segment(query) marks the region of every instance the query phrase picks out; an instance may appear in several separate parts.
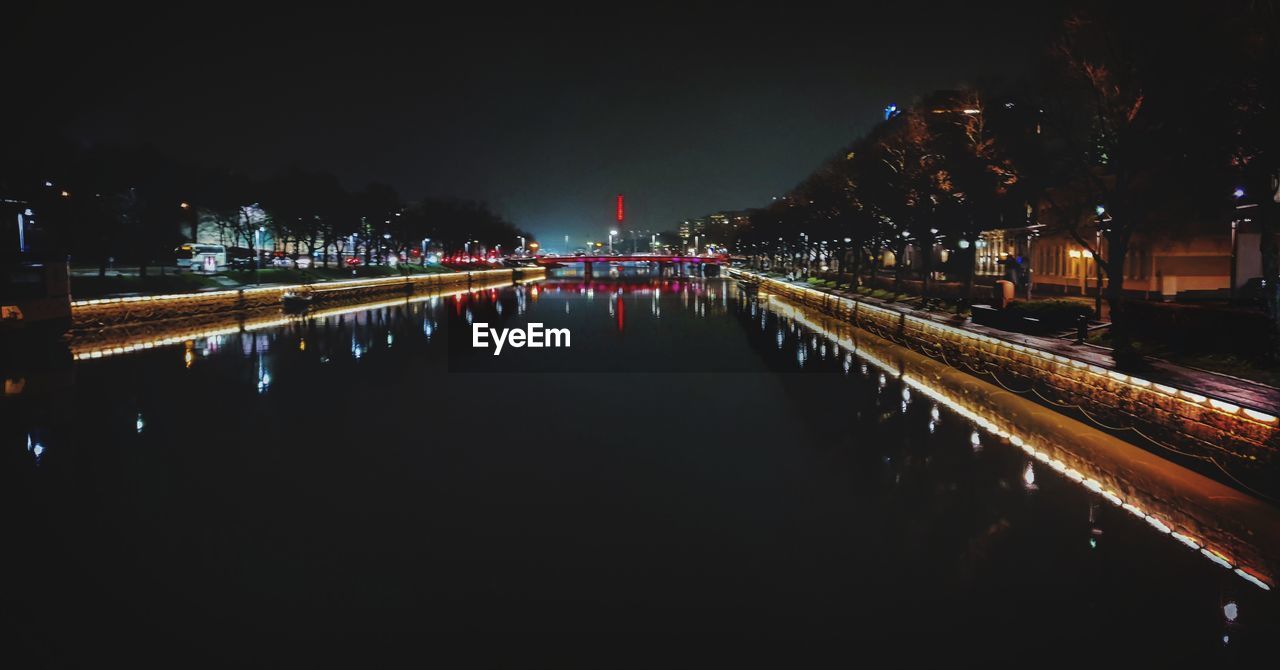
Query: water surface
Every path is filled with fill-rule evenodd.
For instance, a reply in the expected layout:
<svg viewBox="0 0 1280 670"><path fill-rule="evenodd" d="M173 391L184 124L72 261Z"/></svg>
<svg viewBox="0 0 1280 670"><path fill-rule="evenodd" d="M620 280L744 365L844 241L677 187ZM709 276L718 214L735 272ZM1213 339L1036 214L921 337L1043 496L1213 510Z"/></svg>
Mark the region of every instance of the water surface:
<svg viewBox="0 0 1280 670"><path fill-rule="evenodd" d="M1152 513L1198 525L1198 540L1232 546L1233 559L1268 565L1278 537L1273 508L1233 498L1183 470L1128 455L1122 443L928 360L769 297L744 294L732 280L623 275L565 279L325 309L305 320L270 314L79 335L65 383L6 399L3 491L8 553L19 560L4 579L6 629L23 644L72 660L119 649L170 650L207 659L323 657L325 645L376 637L382 646L503 637L498 631L547 632L552 640L703 640L707 634L848 639L850 660L874 645L905 652L965 654L1036 648L1086 656L1100 649L1132 649L1149 658L1231 657L1272 651L1279 632L1274 597L979 425L973 410L1010 432L1025 428L1048 452L1125 491ZM569 349L508 349L500 356L470 347L470 323L515 326L535 322L572 330Z"/></svg>

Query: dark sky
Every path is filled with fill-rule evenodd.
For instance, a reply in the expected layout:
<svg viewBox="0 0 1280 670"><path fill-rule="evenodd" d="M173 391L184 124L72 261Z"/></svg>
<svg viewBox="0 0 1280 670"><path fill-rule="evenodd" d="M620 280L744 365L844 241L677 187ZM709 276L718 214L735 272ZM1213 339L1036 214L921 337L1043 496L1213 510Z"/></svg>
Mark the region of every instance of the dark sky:
<svg viewBox="0 0 1280 670"><path fill-rule="evenodd" d="M1022 71L1040 52L1054 15L1037 3L927 5L905 1L838 13L779 4L761 11L722 8L659 12L637 2L621 13L556 10L511 15L495 4L472 16L376 8L370 3L281 13L205 2L202 10L170 9L160 14L110 7L87 10L42 3L18 11L4 46L8 80L24 92L25 107L79 140L147 143L198 164L224 166L264 177L291 165L334 172L352 189L374 180L392 183L407 200L429 195L455 195L483 200L548 242L608 230L615 193L626 193L632 226L671 230L679 220L717 210L760 206L804 177L816 164L873 124L888 101L902 103L930 90Z"/></svg>

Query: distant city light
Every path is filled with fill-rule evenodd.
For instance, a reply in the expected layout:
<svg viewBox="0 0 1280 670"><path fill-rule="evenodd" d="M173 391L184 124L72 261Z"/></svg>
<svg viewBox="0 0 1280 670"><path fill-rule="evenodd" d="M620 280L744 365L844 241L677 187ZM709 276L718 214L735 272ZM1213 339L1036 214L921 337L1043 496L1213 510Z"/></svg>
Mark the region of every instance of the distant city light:
<svg viewBox="0 0 1280 670"><path fill-rule="evenodd" d="M1244 189L1240 187L1236 187L1233 192L1233 196L1236 198L1240 198L1244 197L1245 193Z"/></svg>

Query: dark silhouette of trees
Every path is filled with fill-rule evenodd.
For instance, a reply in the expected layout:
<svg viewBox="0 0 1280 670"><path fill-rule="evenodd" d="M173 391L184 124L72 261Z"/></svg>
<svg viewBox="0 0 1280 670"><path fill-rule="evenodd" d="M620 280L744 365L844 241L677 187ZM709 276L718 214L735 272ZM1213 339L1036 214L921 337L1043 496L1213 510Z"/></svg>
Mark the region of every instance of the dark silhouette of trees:
<svg viewBox="0 0 1280 670"><path fill-rule="evenodd" d="M1069 15L1053 56L1057 71L1050 75L1046 98L1045 130L1065 154L1060 163L1066 169L1059 186L1050 191L1051 203L1060 214L1055 224L1066 230L1091 254L1107 279L1104 293L1112 319L1111 339L1118 363L1129 368L1141 364L1132 344L1132 327L1124 295L1125 266L1134 236L1177 225L1226 202L1221 193L1214 193L1218 167L1209 159L1203 123L1206 110L1219 102L1187 92L1201 90L1209 74L1197 50L1189 50L1182 38L1216 22L1203 8L1165 12L1163 30L1150 30L1148 13L1115 4L1099 4Z"/></svg>
<svg viewBox="0 0 1280 670"><path fill-rule="evenodd" d="M1226 155L1223 160L1234 185L1229 187L1234 193L1238 188L1240 204L1247 206L1259 229L1263 287L1263 306L1271 325L1269 354L1273 361L1280 361L1280 87L1276 85L1277 68L1280 63L1280 7L1274 2L1253 2L1237 12L1227 13L1214 36L1217 48L1213 52L1222 60L1212 63L1212 69L1219 74L1216 84L1205 89L1208 94L1223 102L1221 122L1208 126L1218 130L1215 145L1224 148Z"/></svg>
<svg viewBox="0 0 1280 670"><path fill-rule="evenodd" d="M1203 221L1226 221L1234 204L1229 192L1255 210L1261 236L1266 308L1273 321L1274 354L1280 356L1280 159L1280 102L1276 99L1277 11L1275 3L1260 2L1235 15L1212 7L1164 8L1158 15L1119 3L1084 3L1071 11L1041 68L1019 85L932 93L881 122L782 197L751 215L751 229L743 239L757 265L806 273L815 236L837 240L842 269L869 257L873 276L884 250L895 257L894 288L901 291L908 246L917 252L912 261L928 297L937 246L951 251L944 270L963 279L963 296L972 295L978 236L987 229L1033 226L1066 233L1096 260L1101 295L1110 307L1114 353L1122 367L1140 366L1123 288L1134 239L1175 239Z"/></svg>
<svg viewBox="0 0 1280 670"><path fill-rule="evenodd" d="M981 232L992 227L992 222L1000 221L1009 204L1010 189L1018 182L1017 168L1000 146L988 126L989 112L982 93L976 90L964 90L936 98L930 104L935 112L926 117L929 129L926 138L932 148L935 192L933 196L936 227L954 248L957 261L950 264L959 267L963 282L962 294L965 301L972 300L978 238Z"/></svg>
<svg viewBox="0 0 1280 670"><path fill-rule="evenodd" d="M14 155L0 174L4 197L26 204L36 213L28 244L79 263L94 262L104 275L109 264L137 266L141 275L170 264L175 247L200 235L258 254L257 245L269 235L278 248L296 248L300 254L315 256L322 251L327 266L331 250L340 266L344 256L362 248L366 264L421 248L427 238L447 250L461 250L469 239L487 248L516 249L521 235L529 242L534 239L482 203L452 198L428 198L416 203L405 202L390 185L374 183L356 192L345 190L335 175L292 167L264 181L223 170L194 168L147 148L113 146L81 147L56 139L42 138L14 146Z"/></svg>
<svg viewBox="0 0 1280 670"><path fill-rule="evenodd" d="M347 197L335 176L325 173L308 172L297 168L292 168L264 184L262 189L263 197L261 204L266 213L276 239L284 241L292 240L306 248L307 256L314 256L317 249L322 248L336 239L335 228L340 228L340 222L348 214L344 211L343 202ZM327 253L324 259L327 265Z"/></svg>

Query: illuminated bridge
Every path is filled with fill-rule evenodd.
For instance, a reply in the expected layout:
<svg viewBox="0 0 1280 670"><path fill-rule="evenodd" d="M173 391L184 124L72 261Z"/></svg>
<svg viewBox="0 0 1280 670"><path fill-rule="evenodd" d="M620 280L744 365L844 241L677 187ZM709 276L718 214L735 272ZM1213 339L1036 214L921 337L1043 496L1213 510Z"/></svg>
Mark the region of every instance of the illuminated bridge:
<svg viewBox="0 0 1280 670"><path fill-rule="evenodd" d="M534 258L534 263L545 266L555 266L582 263L582 274L593 275L593 265L601 263L643 263L657 265L661 268L674 268L679 275L691 272L698 274L713 274L719 271L719 265L728 264L728 256L697 256L693 255L681 256L669 255L624 254L616 256L604 255L559 256L541 256Z"/></svg>
<svg viewBox="0 0 1280 670"><path fill-rule="evenodd" d="M540 256L534 259L539 265L548 265L572 263L642 262L669 263L699 263L719 265L728 262L728 256L659 255L631 254L633 255L592 255L570 256Z"/></svg>

